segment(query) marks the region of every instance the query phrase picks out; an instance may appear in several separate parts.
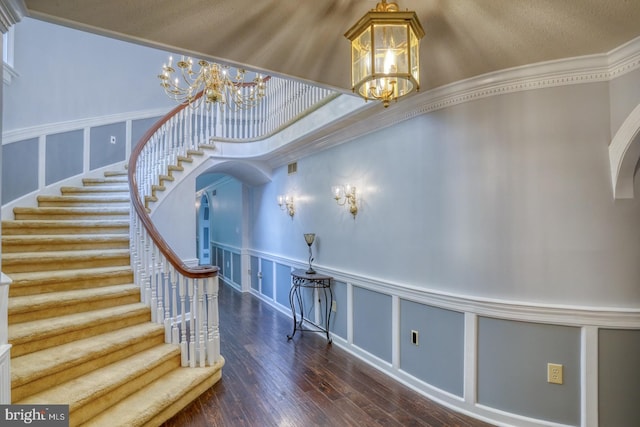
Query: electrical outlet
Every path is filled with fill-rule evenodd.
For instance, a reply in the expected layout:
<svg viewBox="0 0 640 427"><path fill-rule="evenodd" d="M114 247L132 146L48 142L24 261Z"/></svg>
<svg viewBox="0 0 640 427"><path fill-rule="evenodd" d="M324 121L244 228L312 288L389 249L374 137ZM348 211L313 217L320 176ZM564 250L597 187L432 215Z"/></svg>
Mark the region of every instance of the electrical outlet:
<svg viewBox="0 0 640 427"><path fill-rule="evenodd" d="M561 364L547 363L547 382L554 384L563 384L563 365Z"/></svg>
<svg viewBox="0 0 640 427"><path fill-rule="evenodd" d="M417 346L419 345L419 332L415 330L412 330L411 333L411 343Z"/></svg>
<svg viewBox="0 0 640 427"><path fill-rule="evenodd" d="M333 312L337 312L337 304L336 300L334 300L332 301L331 310Z"/></svg>

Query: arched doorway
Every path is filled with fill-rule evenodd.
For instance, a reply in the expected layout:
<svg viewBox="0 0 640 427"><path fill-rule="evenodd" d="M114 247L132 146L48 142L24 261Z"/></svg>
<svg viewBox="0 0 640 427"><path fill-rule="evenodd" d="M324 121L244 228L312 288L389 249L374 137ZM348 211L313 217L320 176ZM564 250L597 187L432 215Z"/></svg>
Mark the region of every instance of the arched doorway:
<svg viewBox="0 0 640 427"><path fill-rule="evenodd" d="M205 192L200 199L198 214L198 224L197 228L198 232L197 238L198 244L197 251L199 263L201 265L211 265L211 249L210 238L211 234L210 230L211 218L210 220L211 210L207 194Z"/></svg>

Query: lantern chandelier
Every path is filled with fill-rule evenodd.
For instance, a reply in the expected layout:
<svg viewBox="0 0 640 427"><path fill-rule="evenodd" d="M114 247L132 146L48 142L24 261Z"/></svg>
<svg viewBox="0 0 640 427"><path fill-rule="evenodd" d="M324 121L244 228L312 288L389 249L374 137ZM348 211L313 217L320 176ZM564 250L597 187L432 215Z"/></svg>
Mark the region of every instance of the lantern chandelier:
<svg viewBox="0 0 640 427"><path fill-rule="evenodd" d="M424 31L414 11L400 11L397 3L388 3L382 0L375 8L368 12L344 34L351 41L351 62L352 90L367 100L381 100L386 109L390 102L408 94L414 90L419 91L419 41L424 35Z"/></svg>
<svg viewBox="0 0 640 427"><path fill-rule="evenodd" d="M173 59L170 55L168 63L162 65L162 73L158 75L162 86L169 97L180 103L188 103L192 108L196 108L204 101L208 107L214 103L220 106L227 105L233 110L249 109L257 105L265 96L266 81L270 78L258 74L251 82L245 82L246 70L237 68L237 75L232 79L229 75L230 67L202 60L198 61L199 70L193 70L193 59L189 57L184 57L176 63L177 70L172 66ZM181 77L174 77L175 73ZM203 96L198 96L201 91Z"/></svg>

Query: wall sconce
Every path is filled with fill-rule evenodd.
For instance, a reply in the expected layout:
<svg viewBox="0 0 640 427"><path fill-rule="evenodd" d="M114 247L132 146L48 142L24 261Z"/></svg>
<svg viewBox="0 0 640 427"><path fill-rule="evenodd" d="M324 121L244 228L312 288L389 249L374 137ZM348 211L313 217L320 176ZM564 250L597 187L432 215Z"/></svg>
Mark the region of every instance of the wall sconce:
<svg viewBox="0 0 640 427"><path fill-rule="evenodd" d="M356 187L349 185L344 186L342 185L337 185L332 187L332 194L338 205L342 206L348 203L349 212L353 215L354 219L358 211L357 203L356 198Z"/></svg>
<svg viewBox="0 0 640 427"><path fill-rule="evenodd" d="M286 210L290 217L293 217L295 213L294 203L293 198L293 196L289 195L278 195L277 200L278 204L281 210Z"/></svg>

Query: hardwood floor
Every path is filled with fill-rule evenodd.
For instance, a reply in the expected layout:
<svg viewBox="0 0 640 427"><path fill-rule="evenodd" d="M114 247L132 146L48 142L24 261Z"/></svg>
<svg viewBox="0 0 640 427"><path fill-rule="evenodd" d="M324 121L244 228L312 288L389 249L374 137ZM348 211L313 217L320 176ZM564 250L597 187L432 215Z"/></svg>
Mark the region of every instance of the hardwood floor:
<svg viewBox="0 0 640 427"><path fill-rule="evenodd" d="M305 332L288 341L286 336L292 330L292 320L252 295L240 293L228 286L221 284L219 295L222 353L226 360L221 380L181 412L165 423L162 427L194 426L233 426L293 426L440 426L485 427L489 425L442 407L395 381L336 346L329 345L322 334Z"/></svg>

